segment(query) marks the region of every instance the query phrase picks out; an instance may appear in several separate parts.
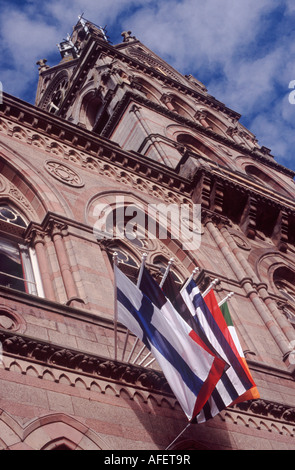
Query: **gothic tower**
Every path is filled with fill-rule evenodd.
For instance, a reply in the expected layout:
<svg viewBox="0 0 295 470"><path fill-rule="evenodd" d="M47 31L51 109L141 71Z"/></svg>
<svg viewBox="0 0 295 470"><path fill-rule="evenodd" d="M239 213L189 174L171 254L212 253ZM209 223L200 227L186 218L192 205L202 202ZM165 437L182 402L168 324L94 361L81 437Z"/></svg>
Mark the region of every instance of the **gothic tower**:
<svg viewBox="0 0 295 470"><path fill-rule="evenodd" d="M47 449L164 450L186 425L186 419L157 364L150 359L123 325L117 325L117 343L114 342L114 293L113 256L117 252L122 271L133 281L137 280L142 258L156 280L160 281L169 261L173 258L171 274L180 287L198 267L195 279L202 292L216 279L214 290L219 301L234 293L229 302L231 314L248 364L260 394L260 399L231 406L204 424L190 426L173 445L173 449L293 449L295 422L294 360L295 332L295 237L294 172L278 164L268 148L260 145L254 135L239 122L241 116L209 94L205 86L191 75L184 76L151 51L128 31L123 32L121 44L112 45L103 29L80 17L71 35L59 45L61 61L50 67L45 59L39 61L39 81L35 107L5 93L0 110L0 343L2 352L0 364L0 446L4 449ZM103 236L95 230L100 206L111 208L105 235L113 228L115 208L139 207L144 216L149 204L160 203L182 206L201 205L201 225L191 228L201 236L201 244L186 249L169 231L166 237L148 237L144 218L137 228L142 237Z"/></svg>

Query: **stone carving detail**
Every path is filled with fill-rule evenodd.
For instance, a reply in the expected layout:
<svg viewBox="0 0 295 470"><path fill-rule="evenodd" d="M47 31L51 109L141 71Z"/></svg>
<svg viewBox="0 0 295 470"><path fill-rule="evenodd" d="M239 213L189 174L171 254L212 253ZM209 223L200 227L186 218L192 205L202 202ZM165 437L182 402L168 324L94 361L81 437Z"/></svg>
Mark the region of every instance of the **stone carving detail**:
<svg viewBox="0 0 295 470"><path fill-rule="evenodd" d="M68 166L61 163L57 161L50 160L45 162L45 167L49 174L50 174L56 179L70 186L77 187L83 187L84 183L78 173Z"/></svg>
<svg viewBox="0 0 295 470"><path fill-rule="evenodd" d="M231 234L237 245L239 247L245 250L250 251L251 249L251 247L247 240L243 237L243 235L231 232Z"/></svg>
<svg viewBox="0 0 295 470"><path fill-rule="evenodd" d="M5 313L4 313L0 311L0 328L2 328L8 330L15 330L16 328L16 323L14 319L13 319Z"/></svg>
<svg viewBox="0 0 295 470"><path fill-rule="evenodd" d="M154 370L128 364L122 364L111 359L103 358L82 353L68 349L64 349L55 345L40 341L34 341L21 335L0 330L0 341L3 347L3 352L11 355L29 359L34 361L38 361L51 366L60 366L67 369L83 372L97 377L111 379L117 381L122 381L126 383L150 389L157 392L171 394L171 390L165 378L162 373Z"/></svg>
<svg viewBox="0 0 295 470"><path fill-rule="evenodd" d="M36 130L31 130L20 126L16 126L13 121L0 119L0 131L12 137L18 138L27 144L36 146L52 155L52 158L59 158L62 160L47 160L57 163L75 173L82 188L83 183L80 177L72 167L63 163L64 160L76 166L110 178L132 187L142 192L159 197L159 194L154 195L155 187L164 191L165 202L175 202L180 204L190 203L189 198L190 190L184 186L183 182L179 182L170 178L166 178L159 171L152 173L137 162L130 162L130 168L125 166L129 163L125 160L121 161L120 153L115 152L103 147L99 144L95 145L91 143L90 148L86 148L89 143L85 144L85 150L90 153L87 154L82 151L78 151L65 144L61 145L51 138L42 136L37 134ZM77 186L65 180L66 173L61 172L64 179L60 179L53 168L53 172L49 171L53 176L63 182L72 186ZM76 146L79 138L76 135L73 139L72 144ZM49 124L46 132L50 133L51 126ZM124 165L125 171L121 170ZM76 182L74 179L69 181Z"/></svg>
<svg viewBox="0 0 295 470"><path fill-rule="evenodd" d="M260 400L242 402L234 406L242 411L251 412L256 415L268 417L272 417L276 419L288 422L293 423L295 422L295 408L277 403L273 403L262 399L258 399Z"/></svg>
<svg viewBox="0 0 295 470"><path fill-rule="evenodd" d="M69 385L80 387L105 393L112 393L119 397L123 390L132 400L134 392L147 403L148 398L152 395L159 405L164 401L174 408L177 402L171 403L173 396L165 378L161 372L92 355L64 348L39 340L35 340L12 331L7 331L0 330L0 340L3 346L4 360L4 369L17 371L23 374L31 375L47 380L65 383ZM243 424L248 427L256 425L259 431L263 424L271 433L279 429L280 434L286 434L294 437L295 413L295 407L260 399L240 403L221 412L218 418L224 421L229 421L235 424ZM75 381L74 373L80 375ZM28 366L23 360L30 362ZM159 403L159 393L162 397ZM109 384L103 386L104 382Z"/></svg>
<svg viewBox="0 0 295 470"><path fill-rule="evenodd" d="M5 330L12 333L13 335L13 332L17 331L22 333L25 329L26 325L23 319L15 312L8 309L3 305L0 305L0 329Z"/></svg>
<svg viewBox="0 0 295 470"><path fill-rule="evenodd" d="M26 198L18 188L3 175L0 174L0 191L1 197L3 197L8 196L11 201L16 201L17 205L21 205L24 210L24 212L28 212L32 214L32 218L34 216L35 212L34 210Z"/></svg>

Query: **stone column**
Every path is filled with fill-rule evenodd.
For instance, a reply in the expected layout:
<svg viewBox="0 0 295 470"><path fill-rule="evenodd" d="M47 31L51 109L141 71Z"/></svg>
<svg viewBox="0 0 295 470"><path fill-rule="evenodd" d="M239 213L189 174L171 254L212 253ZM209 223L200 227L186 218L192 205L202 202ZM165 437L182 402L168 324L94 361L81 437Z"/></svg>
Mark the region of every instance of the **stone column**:
<svg viewBox="0 0 295 470"><path fill-rule="evenodd" d="M249 296L258 312L280 348L284 356L289 354L290 350L289 342L295 339L295 333L293 328L284 315L279 310L275 302L269 295L265 284L260 282L260 281L250 265L239 250L235 242L226 227L222 227L220 231L231 250L237 261L248 277L252 281L247 288L248 289L253 282L256 286L255 293L253 291Z"/></svg>
<svg viewBox="0 0 295 470"><path fill-rule="evenodd" d="M175 109L172 103L172 97L170 95L164 94L161 98L161 100L167 107L170 111L174 111L175 113Z"/></svg>
<svg viewBox="0 0 295 470"><path fill-rule="evenodd" d="M207 117L206 113L203 111L197 111L196 115L195 113L195 118L199 121L202 126L206 128L212 129L212 127L208 124L207 120L206 122Z"/></svg>
<svg viewBox="0 0 295 470"><path fill-rule="evenodd" d="M234 274L241 284L241 287L244 287L245 283L250 282L250 279L245 278L245 274L241 268L236 261L233 255L229 249L219 230L215 224L214 216L213 215L205 222L206 227L207 227L209 232L228 263ZM240 328L242 331L242 335L248 351L255 352L255 347L251 338L248 334L246 330L241 324ZM217 220L221 220L218 217L217 215Z"/></svg>
<svg viewBox="0 0 295 470"><path fill-rule="evenodd" d="M79 296L75 281L73 276L68 257L64 241L64 235L67 228L65 225L55 222L51 223L51 235L54 245L64 285L68 300L67 305L75 306L76 302L85 304L83 300L79 298Z"/></svg>
<svg viewBox="0 0 295 470"><path fill-rule="evenodd" d="M278 317L274 318L265 304L258 294L254 286L255 280L255 273L251 272L246 267L247 262L243 256L237 255L238 251L237 247L226 227L217 228L210 218L206 225L210 233L225 257L228 263L247 295L250 299L261 318L267 327L284 356L285 356L290 352L290 348L285 336L277 323ZM243 262L241 257L243 257Z"/></svg>

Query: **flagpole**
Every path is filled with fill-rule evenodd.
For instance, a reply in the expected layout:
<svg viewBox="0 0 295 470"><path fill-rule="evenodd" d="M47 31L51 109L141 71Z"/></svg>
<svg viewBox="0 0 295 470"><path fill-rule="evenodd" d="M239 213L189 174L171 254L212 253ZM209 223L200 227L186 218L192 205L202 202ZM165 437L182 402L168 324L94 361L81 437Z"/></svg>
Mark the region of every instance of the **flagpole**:
<svg viewBox="0 0 295 470"><path fill-rule="evenodd" d="M118 313L117 290L117 276L115 267L119 266L118 265L118 253L116 252L114 253L113 254L114 276L114 342L115 356L115 360L117 360L117 333Z"/></svg>
<svg viewBox="0 0 295 470"><path fill-rule="evenodd" d="M171 258L169 261L166 269L160 284L161 289L162 288L166 280L172 265L173 265L174 261L174 258Z"/></svg>
<svg viewBox="0 0 295 470"><path fill-rule="evenodd" d="M144 269L147 256L147 252L142 255L142 260L138 277L137 282L137 286L139 289L142 278L143 272ZM128 357L127 362L130 362L132 356L139 340L140 339L136 338L131 351ZM122 362L124 359L125 353L127 345L129 334L129 330L127 330L126 334L124 347L122 357Z"/></svg>
<svg viewBox="0 0 295 470"><path fill-rule="evenodd" d="M141 365L147 360L145 359L148 359L152 353L150 351L147 355L146 353L146 356L142 359L138 365L140 366Z"/></svg>
<svg viewBox="0 0 295 470"><path fill-rule="evenodd" d="M234 292L230 292L227 296L218 303L219 308L220 307L231 298L234 294Z"/></svg>
<svg viewBox="0 0 295 470"><path fill-rule="evenodd" d="M154 357L152 360L148 362L145 366L146 368L154 362L155 362L156 359Z"/></svg>
<svg viewBox="0 0 295 470"><path fill-rule="evenodd" d="M209 292L219 281L219 279L214 279L210 284L208 288L202 293L202 296L205 297Z"/></svg>
<svg viewBox="0 0 295 470"><path fill-rule="evenodd" d="M144 269L147 256L147 253L144 253L142 256L142 261L138 277L137 282L137 286L139 289L140 285L142 279L143 271Z"/></svg>
<svg viewBox="0 0 295 470"><path fill-rule="evenodd" d="M133 364L135 364L137 360L138 360L140 356L143 352L145 350L146 346L144 345L138 353L134 360L133 359ZM138 341L138 337L136 340L136 345Z"/></svg>
<svg viewBox="0 0 295 470"><path fill-rule="evenodd" d="M180 438L192 423L190 421L185 427L178 435L173 441L165 450L169 450L179 438L179 436Z"/></svg>
<svg viewBox="0 0 295 470"><path fill-rule="evenodd" d="M199 268L197 267L195 268L194 269L191 274L187 281L185 283L181 290L184 290L192 280L194 276L199 270Z"/></svg>

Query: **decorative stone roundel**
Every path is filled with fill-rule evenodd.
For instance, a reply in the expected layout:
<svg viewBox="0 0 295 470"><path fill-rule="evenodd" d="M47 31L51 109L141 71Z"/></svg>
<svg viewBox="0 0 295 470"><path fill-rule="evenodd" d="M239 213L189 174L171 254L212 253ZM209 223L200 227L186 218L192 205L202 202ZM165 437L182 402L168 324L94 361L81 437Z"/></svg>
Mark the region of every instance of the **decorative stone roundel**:
<svg viewBox="0 0 295 470"><path fill-rule="evenodd" d="M77 172L70 167L64 164L57 161L51 160L45 161L45 167L48 173L52 175L56 179L70 186L75 187L83 187L84 183L82 179Z"/></svg>

